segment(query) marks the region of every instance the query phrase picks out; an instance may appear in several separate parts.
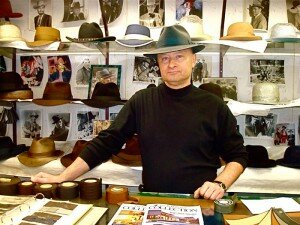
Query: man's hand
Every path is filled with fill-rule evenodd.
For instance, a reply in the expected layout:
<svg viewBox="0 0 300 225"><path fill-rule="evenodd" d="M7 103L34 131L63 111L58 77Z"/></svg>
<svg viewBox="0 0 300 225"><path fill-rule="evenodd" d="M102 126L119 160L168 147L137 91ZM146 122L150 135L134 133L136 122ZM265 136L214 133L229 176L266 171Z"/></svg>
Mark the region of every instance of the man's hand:
<svg viewBox="0 0 300 225"><path fill-rule="evenodd" d="M220 199L224 196L225 190L218 184L213 182L209 182L207 181L199 188L194 192L194 198L198 198L203 197L204 199L215 200Z"/></svg>
<svg viewBox="0 0 300 225"><path fill-rule="evenodd" d="M42 172L39 173L31 177L31 181L37 183L60 183L64 181L59 175L53 175Z"/></svg>

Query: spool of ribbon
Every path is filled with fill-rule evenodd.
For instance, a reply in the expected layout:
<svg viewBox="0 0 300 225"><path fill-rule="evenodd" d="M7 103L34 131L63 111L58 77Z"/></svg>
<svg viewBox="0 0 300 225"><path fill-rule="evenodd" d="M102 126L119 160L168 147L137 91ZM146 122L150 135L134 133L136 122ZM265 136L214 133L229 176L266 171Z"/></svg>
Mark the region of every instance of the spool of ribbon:
<svg viewBox="0 0 300 225"><path fill-rule="evenodd" d="M0 176L0 194L3 195L11 195L13 196L18 194L18 183L21 182L20 178L12 176Z"/></svg>
<svg viewBox="0 0 300 225"><path fill-rule="evenodd" d="M41 193L43 194L45 198L55 198L56 196L57 184L36 184L34 188L34 193L36 194Z"/></svg>
<svg viewBox="0 0 300 225"><path fill-rule="evenodd" d="M80 198L89 200L93 200L98 199L102 197L102 179L92 178L87 178L80 181Z"/></svg>
<svg viewBox="0 0 300 225"><path fill-rule="evenodd" d="M112 185L113 186L109 186L106 190L106 201L110 204L114 204L131 203L137 203L139 199L129 196L129 193L128 188L120 186L116 186Z"/></svg>
<svg viewBox="0 0 300 225"><path fill-rule="evenodd" d="M235 203L233 200L229 199L218 199L220 200L215 200L214 203L214 209L216 212L223 213L230 213L234 211Z"/></svg>
<svg viewBox="0 0 300 225"><path fill-rule="evenodd" d="M30 181L23 181L19 183L18 184L18 191L19 195L34 195L34 189L35 183L34 183Z"/></svg>
<svg viewBox="0 0 300 225"><path fill-rule="evenodd" d="M75 198L79 196L79 186L77 182L72 182L66 181L68 182L65 182L58 184L57 190L57 194L58 198L59 198L63 200L70 200Z"/></svg>

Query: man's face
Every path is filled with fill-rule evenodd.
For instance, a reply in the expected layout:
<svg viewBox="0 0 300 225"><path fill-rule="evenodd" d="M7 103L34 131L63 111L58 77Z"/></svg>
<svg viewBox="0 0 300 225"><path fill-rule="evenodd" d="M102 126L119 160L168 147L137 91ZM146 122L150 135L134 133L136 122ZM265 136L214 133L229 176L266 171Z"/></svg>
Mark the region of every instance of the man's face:
<svg viewBox="0 0 300 225"><path fill-rule="evenodd" d="M154 4L150 5L147 5L147 9L148 13L153 13L155 9L156 5Z"/></svg>
<svg viewBox="0 0 300 225"><path fill-rule="evenodd" d="M40 15L44 14L45 9L45 5L40 5L39 7L38 5L37 11L39 15Z"/></svg>
<svg viewBox="0 0 300 225"><path fill-rule="evenodd" d="M80 9L78 8L74 8L73 11L73 12L77 17L80 13Z"/></svg>
<svg viewBox="0 0 300 225"><path fill-rule="evenodd" d="M259 14L260 12L261 14L261 8L259 7L253 6L252 8L252 12L253 16L255 16Z"/></svg>
<svg viewBox="0 0 300 225"><path fill-rule="evenodd" d="M159 54L158 53L157 58L162 78L167 85L168 86L175 89L181 88L186 86L190 84L190 82L192 70L196 63L196 55L194 54L193 53L191 49L187 49L183 50L177 51L167 53Z"/></svg>

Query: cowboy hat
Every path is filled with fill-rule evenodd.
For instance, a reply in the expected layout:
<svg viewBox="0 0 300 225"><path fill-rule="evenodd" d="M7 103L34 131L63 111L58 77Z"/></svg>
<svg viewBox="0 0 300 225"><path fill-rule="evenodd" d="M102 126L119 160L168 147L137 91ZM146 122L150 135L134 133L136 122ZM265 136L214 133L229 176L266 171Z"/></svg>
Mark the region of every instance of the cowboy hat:
<svg viewBox="0 0 300 225"><path fill-rule="evenodd" d="M26 42L27 45L31 47L35 47L40 46L47 45L57 41L60 41L60 31L57 29L52 27L48 27L40 26L38 27L37 27L35 32L34 41L32 42Z"/></svg>
<svg viewBox="0 0 300 225"><path fill-rule="evenodd" d="M117 39L116 41L117 43L126 47L139 47L144 46L153 42L153 40L150 36L150 29L146 26L145 26L138 24L130 24L132 25L128 25L126 30L125 35L123 39Z"/></svg>
<svg viewBox="0 0 300 225"><path fill-rule="evenodd" d="M9 0L3 0L1 1L0 14L0 18L16 18L21 17L24 15L21 13L12 12L12 9L11 4Z"/></svg>
<svg viewBox="0 0 300 225"><path fill-rule="evenodd" d="M244 22L237 22L232 24L228 27L227 34L227 35L220 38L220 40L224 40L241 41L247 41L262 40L262 37L258 36L255 36L253 27L250 23Z"/></svg>
<svg viewBox="0 0 300 225"><path fill-rule="evenodd" d="M144 56L151 57L156 57L157 54L170 52L182 50L191 48L194 54L200 51L205 47L204 45L196 44L192 43L191 39L189 34L183 26L179 25L176 24L176 25L164 27L161 32L158 40L156 44L156 49L147 53L144 54Z"/></svg>
<svg viewBox="0 0 300 225"><path fill-rule="evenodd" d="M78 38L75 38L65 37L72 42L80 43L93 42L100 42L115 41L116 38L113 36L109 36L105 37L104 38L103 33L100 27L96 22L89 23L86 22L82 24L79 29Z"/></svg>
<svg viewBox="0 0 300 225"><path fill-rule="evenodd" d="M44 138L38 139L33 139L32 143L28 151L26 151L18 155L18 160L23 164L30 167L36 167L44 165L51 161L55 160L63 154L63 151L55 149L55 145L54 140L48 137Z"/></svg>
<svg viewBox="0 0 300 225"><path fill-rule="evenodd" d="M71 165L73 162L79 155L89 142L85 140L77 140L75 144L71 153L63 156L60 160L63 166L67 167Z"/></svg>
<svg viewBox="0 0 300 225"><path fill-rule="evenodd" d="M45 7L45 3L44 0L37 0L36 4L32 7L35 9L38 9L40 7Z"/></svg>

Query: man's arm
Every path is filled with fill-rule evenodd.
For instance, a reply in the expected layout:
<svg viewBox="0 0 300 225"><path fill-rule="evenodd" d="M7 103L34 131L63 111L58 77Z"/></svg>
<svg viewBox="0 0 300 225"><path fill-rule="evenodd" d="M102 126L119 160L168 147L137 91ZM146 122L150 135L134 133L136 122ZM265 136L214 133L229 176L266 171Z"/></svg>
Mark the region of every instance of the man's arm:
<svg viewBox="0 0 300 225"><path fill-rule="evenodd" d="M37 174L32 177L31 178L32 181L38 183L61 183L61 182L73 180L77 178L91 169L89 167L88 165L84 160L79 157L77 157L77 159L59 175L53 175L42 172L41 172Z"/></svg>

